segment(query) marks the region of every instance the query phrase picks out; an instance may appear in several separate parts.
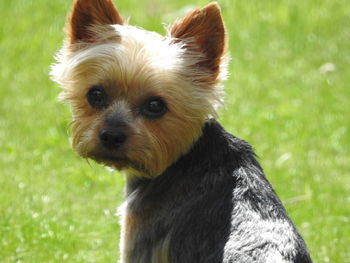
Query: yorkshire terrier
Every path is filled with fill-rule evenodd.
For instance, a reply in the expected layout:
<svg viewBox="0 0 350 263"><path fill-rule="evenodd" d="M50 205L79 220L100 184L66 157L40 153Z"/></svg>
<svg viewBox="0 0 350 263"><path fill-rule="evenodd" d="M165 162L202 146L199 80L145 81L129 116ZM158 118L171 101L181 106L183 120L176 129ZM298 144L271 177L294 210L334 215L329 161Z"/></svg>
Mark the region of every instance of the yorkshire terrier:
<svg viewBox="0 0 350 263"><path fill-rule="evenodd" d="M247 263L251 262L268 263L307 263L311 262L305 243L288 216L281 202L267 180L249 144L225 131L215 119L217 109L222 103L222 80L226 77L227 55L227 36L218 3L211 3L203 8L196 9L170 26L165 37L125 23L111 0L76 0L67 21L67 37L63 47L57 55L57 64L53 65L51 76L63 89L62 98L70 103L73 117L72 131L74 149L81 157L92 159L109 167L127 172L126 200L122 210L121 263Z"/></svg>

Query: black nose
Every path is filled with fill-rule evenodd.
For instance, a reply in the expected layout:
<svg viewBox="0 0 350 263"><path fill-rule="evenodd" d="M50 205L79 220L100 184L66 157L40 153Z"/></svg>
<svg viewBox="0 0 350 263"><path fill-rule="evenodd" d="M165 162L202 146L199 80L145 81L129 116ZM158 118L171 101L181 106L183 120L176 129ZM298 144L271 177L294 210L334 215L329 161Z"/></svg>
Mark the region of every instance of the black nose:
<svg viewBox="0 0 350 263"><path fill-rule="evenodd" d="M103 146L110 150L115 149L116 149L122 145L126 140L126 134L122 131L118 130L106 129L102 129L99 134L99 137L101 142Z"/></svg>

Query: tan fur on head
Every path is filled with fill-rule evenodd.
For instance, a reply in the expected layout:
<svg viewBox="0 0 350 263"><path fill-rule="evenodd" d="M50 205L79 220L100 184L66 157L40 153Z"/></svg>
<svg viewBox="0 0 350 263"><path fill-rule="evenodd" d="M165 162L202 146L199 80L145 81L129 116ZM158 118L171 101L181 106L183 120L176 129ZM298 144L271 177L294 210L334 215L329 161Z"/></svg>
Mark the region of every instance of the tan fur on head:
<svg viewBox="0 0 350 263"><path fill-rule="evenodd" d="M114 168L128 170L133 174L150 177L157 176L189 149L199 136L206 119L216 114L216 107L221 101L221 81L225 76L225 33L219 9L216 4L211 4L202 9L198 9L174 24L166 38L154 33L130 26L122 25L122 21L116 9L111 9L111 1L107 0L92 1L88 0L75 2L71 18L68 22L69 40L58 56L58 63L53 66L51 74L53 79L63 87L62 98L70 102L73 115L73 146L82 157L94 159ZM124 121L128 138L125 144L117 151L108 151L101 146L98 137L99 131L104 127L106 116L116 114ZM169 110L160 119L148 119L138 113L141 104L151 96L162 97L165 101ZM108 95L109 103L107 109L97 110L90 106L86 96L90 88L95 85L101 85Z"/></svg>

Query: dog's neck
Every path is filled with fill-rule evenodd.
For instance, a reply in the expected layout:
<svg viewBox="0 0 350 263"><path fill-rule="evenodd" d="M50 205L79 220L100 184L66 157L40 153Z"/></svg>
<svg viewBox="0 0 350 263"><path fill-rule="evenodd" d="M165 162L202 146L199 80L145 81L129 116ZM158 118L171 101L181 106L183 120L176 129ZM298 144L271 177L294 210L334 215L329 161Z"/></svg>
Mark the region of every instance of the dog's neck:
<svg viewBox="0 0 350 263"><path fill-rule="evenodd" d="M159 256L164 254L168 256L169 242L181 238L177 236L183 228L190 227L186 225L187 220L198 220L193 218L209 210L219 209L221 220L218 224L223 224L229 228L220 229L228 234L231 219L232 199L232 190L237 183L237 178L234 177L232 172L238 167L245 166L247 162L256 162L251 148L248 144L226 132L219 123L214 120L208 120L205 124L201 135L190 151L182 156L161 175L152 179L136 177L129 179L126 189L126 200L123 214L122 247L124 262L143 262L143 257L149 257L148 252ZM220 206L226 207L222 212Z"/></svg>
<svg viewBox="0 0 350 263"><path fill-rule="evenodd" d="M170 191L178 186L199 184L203 181L213 180L209 178L214 176L213 170L218 169L227 169L231 170L241 165L248 160L255 163L254 153L250 145L226 132L222 126L215 119L210 119L205 124L202 131L202 134L189 152L182 156L163 173L157 177L152 179L136 177L128 178L126 193L129 196L136 192L148 192L147 195L154 196L154 198L160 198L165 193ZM149 192L145 189L153 189Z"/></svg>

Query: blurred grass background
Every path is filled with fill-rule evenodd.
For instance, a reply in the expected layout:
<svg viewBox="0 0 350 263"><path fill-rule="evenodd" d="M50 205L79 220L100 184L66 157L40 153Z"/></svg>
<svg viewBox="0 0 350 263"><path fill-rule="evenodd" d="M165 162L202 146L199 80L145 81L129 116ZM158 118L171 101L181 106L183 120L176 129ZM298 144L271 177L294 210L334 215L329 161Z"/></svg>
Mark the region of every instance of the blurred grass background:
<svg viewBox="0 0 350 263"><path fill-rule="evenodd" d="M305 239L315 262L350 262L350 79L350 6L348 0L308 0L300 1L286 0L244 1L219 0L230 36L230 51L233 58L230 68L230 77L226 84L226 107L221 113L221 121L229 131L253 144L269 179L282 199L289 213ZM92 162L88 163L72 153L68 140L70 116L68 107L57 101L58 87L49 80L48 73L55 52L60 48L63 38L62 30L71 2L67 0L23 0L5 1L0 1L0 84L0 262L115 262L118 257L119 226L115 211L122 200L124 179L120 174L108 171ZM206 5L207 1L193 0L190 4L184 0L120 0L117 4L124 17L130 17L131 24L162 33L164 21L167 25L193 7Z"/></svg>

